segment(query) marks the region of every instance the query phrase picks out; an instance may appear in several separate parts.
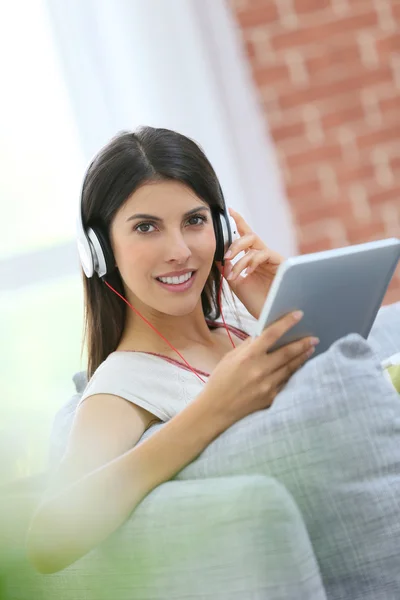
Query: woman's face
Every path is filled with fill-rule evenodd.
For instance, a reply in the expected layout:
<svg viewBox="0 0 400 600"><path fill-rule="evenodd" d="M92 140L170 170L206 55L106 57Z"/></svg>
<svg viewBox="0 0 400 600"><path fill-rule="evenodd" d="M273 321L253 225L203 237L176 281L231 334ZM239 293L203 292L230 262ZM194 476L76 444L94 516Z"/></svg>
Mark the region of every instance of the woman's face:
<svg viewBox="0 0 400 600"><path fill-rule="evenodd" d="M210 208L204 201L199 199L191 189L177 181L161 181L144 185L132 194L116 214L111 226L110 236L116 262L125 286L127 298L133 305L138 305L138 301L160 312L176 316L188 315L196 307L212 267L216 246L215 235ZM192 278L187 282L176 287L171 283L167 286L158 281L158 277L188 270L194 272Z"/></svg>

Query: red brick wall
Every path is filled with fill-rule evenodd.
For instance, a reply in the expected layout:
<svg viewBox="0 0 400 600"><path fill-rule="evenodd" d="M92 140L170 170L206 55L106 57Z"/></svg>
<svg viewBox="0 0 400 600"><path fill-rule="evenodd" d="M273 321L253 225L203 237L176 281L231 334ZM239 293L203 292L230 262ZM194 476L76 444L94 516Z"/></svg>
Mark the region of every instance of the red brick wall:
<svg viewBox="0 0 400 600"><path fill-rule="evenodd" d="M400 0L229 0L241 32L260 99L276 149L295 223L300 250L304 253L393 236L400 237ZM400 268L398 268L384 301L388 303L400 300Z"/></svg>

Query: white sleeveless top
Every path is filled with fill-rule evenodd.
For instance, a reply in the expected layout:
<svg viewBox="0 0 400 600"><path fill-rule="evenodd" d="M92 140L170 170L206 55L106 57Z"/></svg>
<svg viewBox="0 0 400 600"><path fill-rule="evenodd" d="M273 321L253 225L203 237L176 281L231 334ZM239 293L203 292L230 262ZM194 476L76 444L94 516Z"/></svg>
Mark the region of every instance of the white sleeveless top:
<svg viewBox="0 0 400 600"><path fill-rule="evenodd" d="M98 367L85 388L78 405L91 395L98 394L112 394L123 398L145 409L163 421L167 421L178 413L202 391L204 384L187 366L183 361L174 359L160 354L136 351L114 351ZM223 304L223 314L228 327L238 338L244 339L253 333L253 327L256 321L237 298L235 298L239 320L236 317L235 310L231 305ZM210 374L194 369L200 376L206 381ZM217 321L208 323L224 327L221 316Z"/></svg>

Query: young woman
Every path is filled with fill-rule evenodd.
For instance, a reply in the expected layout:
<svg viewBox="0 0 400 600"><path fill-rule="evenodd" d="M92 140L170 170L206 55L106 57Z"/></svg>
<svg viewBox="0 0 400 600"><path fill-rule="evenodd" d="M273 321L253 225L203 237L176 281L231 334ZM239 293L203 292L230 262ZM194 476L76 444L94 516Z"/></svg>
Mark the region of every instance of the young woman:
<svg viewBox="0 0 400 600"><path fill-rule="evenodd" d="M230 210L241 236L232 243L225 260L217 260L221 233L217 225L224 211L224 201L215 172L201 149L191 140L173 131L147 127L117 135L103 148L88 167L82 190L82 223L88 236L91 227L97 232L105 254L106 274L101 276L101 265L95 264L95 272L86 266L84 277L89 382L77 410L66 453L56 474L33 518L27 540L28 556L37 569L45 574L57 571L76 561L116 530L150 491L173 476L196 457L224 430L250 413L270 407L279 389L310 355L317 340L307 338L267 354L273 343L303 315L292 313L270 327L256 340L234 326L221 327L220 292L222 275L227 275L230 288L244 308L244 320L256 320L282 257L268 248L237 212ZM139 445L135 445L151 423L162 421L167 424ZM232 260L244 250L244 255L233 267ZM247 267L247 277L240 275Z"/></svg>

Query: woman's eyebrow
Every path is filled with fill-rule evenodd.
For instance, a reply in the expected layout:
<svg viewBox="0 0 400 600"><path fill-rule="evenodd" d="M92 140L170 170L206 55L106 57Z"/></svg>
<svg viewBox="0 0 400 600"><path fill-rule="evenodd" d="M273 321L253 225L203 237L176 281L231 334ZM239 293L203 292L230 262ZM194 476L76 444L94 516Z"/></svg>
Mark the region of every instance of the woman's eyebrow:
<svg viewBox="0 0 400 600"><path fill-rule="evenodd" d="M141 213L137 214L135 214L131 216L126 220L127 222L136 219L140 218L141 219L150 219L154 221L161 222L163 221L163 219L159 217L153 215ZM206 206L202 205L192 209L184 214L183 217L187 217L195 213L202 211L210 212L210 208Z"/></svg>

